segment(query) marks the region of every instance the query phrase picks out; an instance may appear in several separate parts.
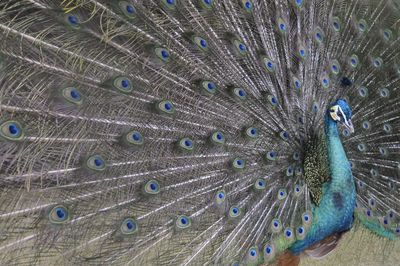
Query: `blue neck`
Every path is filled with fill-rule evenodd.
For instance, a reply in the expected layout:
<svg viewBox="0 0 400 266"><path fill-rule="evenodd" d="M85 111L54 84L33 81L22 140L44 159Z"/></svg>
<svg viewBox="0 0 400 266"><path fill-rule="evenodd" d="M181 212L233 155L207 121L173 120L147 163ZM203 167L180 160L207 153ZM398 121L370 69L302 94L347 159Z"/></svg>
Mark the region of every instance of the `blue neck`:
<svg viewBox="0 0 400 266"><path fill-rule="evenodd" d="M325 116L325 131L327 143L328 157L329 162L330 166L330 174L332 183L342 183L352 179L351 169L345 152L340 139L337 124L330 116L328 111Z"/></svg>

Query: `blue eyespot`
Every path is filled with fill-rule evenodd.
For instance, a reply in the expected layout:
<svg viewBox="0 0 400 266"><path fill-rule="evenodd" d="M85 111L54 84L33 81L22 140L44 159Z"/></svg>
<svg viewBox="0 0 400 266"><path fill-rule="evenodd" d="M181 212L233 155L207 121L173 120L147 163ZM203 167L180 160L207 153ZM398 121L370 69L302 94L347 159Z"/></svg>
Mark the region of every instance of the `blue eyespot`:
<svg viewBox="0 0 400 266"><path fill-rule="evenodd" d="M266 187L266 183L265 179L260 178L256 180L254 186L255 189L259 191L260 190L264 190Z"/></svg>
<svg viewBox="0 0 400 266"><path fill-rule="evenodd" d="M253 247L249 249L249 256L253 258L256 257L257 257L258 254L257 249L258 248Z"/></svg>
<svg viewBox="0 0 400 266"><path fill-rule="evenodd" d="M271 230L275 233L277 233L281 231L282 227L281 221L278 219L276 218L272 220L271 225Z"/></svg>
<svg viewBox="0 0 400 266"><path fill-rule="evenodd" d="M383 129L385 133L391 133L392 131L392 126L389 124L387 123L383 125Z"/></svg>
<svg viewBox="0 0 400 266"><path fill-rule="evenodd" d="M193 141L189 138L183 138L179 141L179 145L181 149L188 151L192 151L194 149L194 145Z"/></svg>
<svg viewBox="0 0 400 266"><path fill-rule="evenodd" d="M294 0L296 5L296 6L301 7L303 4L303 0Z"/></svg>
<svg viewBox="0 0 400 266"><path fill-rule="evenodd" d="M328 88L330 84L330 80L328 76L324 75L323 77L322 75L321 81L322 85L324 88Z"/></svg>
<svg viewBox="0 0 400 266"><path fill-rule="evenodd" d="M264 56L263 61L265 69L269 72L274 72L275 70L275 65L273 61L268 58L265 58Z"/></svg>
<svg viewBox="0 0 400 266"><path fill-rule="evenodd" d="M358 92L361 97L365 97L368 96L368 89L364 87L362 87L358 89Z"/></svg>
<svg viewBox="0 0 400 266"><path fill-rule="evenodd" d="M241 0L242 6L245 10L247 13L251 13L253 8L253 3L251 1L247 0Z"/></svg>
<svg viewBox="0 0 400 266"><path fill-rule="evenodd" d="M5 122L0 125L0 138L2 138L11 141L19 141L23 139L24 137L24 132L20 123L16 121L12 120L10 120Z"/></svg>
<svg viewBox="0 0 400 266"><path fill-rule="evenodd" d="M307 58L307 52L305 48L304 47L300 47L299 52L299 56L303 59Z"/></svg>
<svg viewBox="0 0 400 266"><path fill-rule="evenodd" d="M61 224L67 222L70 218L70 214L66 207L59 205L60 206L56 206L51 209L48 216L51 223L56 224Z"/></svg>
<svg viewBox="0 0 400 266"><path fill-rule="evenodd" d="M244 169L246 164L244 160L239 158L235 158L232 163L232 166L234 170L242 170Z"/></svg>
<svg viewBox="0 0 400 266"><path fill-rule="evenodd" d="M280 137L284 140L288 140L289 138L289 133L287 131L284 131L280 132Z"/></svg>
<svg viewBox="0 0 400 266"><path fill-rule="evenodd" d="M164 48L160 47L158 47L154 50L156 55L160 60L160 61L164 63L168 63L170 60L170 54L168 50Z"/></svg>
<svg viewBox="0 0 400 266"><path fill-rule="evenodd" d="M251 139L253 139L253 140L258 138L258 132L257 128L254 127L250 127L246 129L245 132L246 136Z"/></svg>
<svg viewBox="0 0 400 266"><path fill-rule="evenodd" d="M363 19L362 19L358 22L358 26L357 24L359 30L361 33L365 32L368 26L367 27L367 22Z"/></svg>
<svg viewBox="0 0 400 266"><path fill-rule="evenodd" d="M229 211L229 216L233 218L235 218L239 216L240 216L241 212L240 208L236 206L232 206Z"/></svg>
<svg viewBox="0 0 400 266"><path fill-rule="evenodd" d="M135 18L136 12L136 10L134 6L130 3L126 1L120 1L119 4L120 9L125 16L129 19L131 19Z"/></svg>
<svg viewBox="0 0 400 266"><path fill-rule="evenodd" d="M181 216L178 216L175 223L178 228L183 229L189 228L191 225L191 220L188 216L184 215L179 215Z"/></svg>
<svg viewBox="0 0 400 266"><path fill-rule="evenodd" d="M380 68L383 64L383 60L380 58L377 58L373 59L373 66L376 68Z"/></svg>
<svg viewBox="0 0 400 266"><path fill-rule="evenodd" d="M365 120L362 124L363 129L368 130L369 130L371 126L370 122L366 121Z"/></svg>
<svg viewBox="0 0 400 266"><path fill-rule="evenodd" d="M267 243L264 247L264 259L266 259L268 261L272 260L274 258L275 254L275 249L274 245Z"/></svg>
<svg viewBox="0 0 400 266"><path fill-rule="evenodd" d="M225 144L225 138L224 134L220 131L217 131L212 134L211 139L212 143L216 144L221 145Z"/></svg>
<svg viewBox="0 0 400 266"><path fill-rule="evenodd" d="M311 225L312 221L312 213L309 211L307 211L303 213L302 216L303 225L307 227L307 226Z"/></svg>
<svg viewBox="0 0 400 266"><path fill-rule="evenodd" d="M270 151L266 153L266 158L271 161L275 161L277 159L278 153L275 151Z"/></svg>
<svg viewBox="0 0 400 266"><path fill-rule="evenodd" d="M352 68L356 68L358 66L359 62L358 56L354 54L350 57L349 61L350 65Z"/></svg>
<svg viewBox="0 0 400 266"><path fill-rule="evenodd" d="M301 194L302 190L302 186L301 186L298 184L296 184L294 190L295 195L298 196Z"/></svg>
<svg viewBox="0 0 400 266"><path fill-rule="evenodd" d="M120 229L122 233L126 235L130 235L136 233L138 229L138 226L136 220L133 218L126 218L121 224Z"/></svg>
<svg viewBox="0 0 400 266"><path fill-rule="evenodd" d="M286 33L287 28L286 24L287 25L283 19L279 18L278 21L278 27L280 32L282 33Z"/></svg>
<svg viewBox="0 0 400 266"><path fill-rule="evenodd" d="M163 100L157 103L156 104L156 108L159 113L161 113L171 115L175 113L175 109L173 103L171 101L167 100Z"/></svg>
<svg viewBox="0 0 400 266"><path fill-rule="evenodd" d="M193 38L192 36L192 40L201 50L205 51L208 50L208 42L203 38L198 36L194 36Z"/></svg>
<svg viewBox="0 0 400 266"><path fill-rule="evenodd" d="M382 31L382 35L385 41L389 41L391 40L393 35L391 30L390 29L386 29Z"/></svg>
<svg viewBox="0 0 400 266"><path fill-rule="evenodd" d="M390 96L390 92L389 91L387 88L381 88L380 90L379 88L379 93L380 97L385 98L389 97Z"/></svg>
<svg viewBox="0 0 400 266"><path fill-rule="evenodd" d="M294 170L293 172L293 167L292 166L288 166L287 170L286 171L286 176L291 177L289 176L293 176Z"/></svg>
<svg viewBox="0 0 400 266"><path fill-rule="evenodd" d="M176 1L174 0L162 0L162 2L163 6L169 10L175 10L176 8Z"/></svg>
<svg viewBox="0 0 400 266"><path fill-rule="evenodd" d="M332 20L331 24L333 29L335 32L339 32L341 29L341 22L339 18L337 17L333 17Z"/></svg>
<svg viewBox="0 0 400 266"><path fill-rule="evenodd" d="M357 145L358 150L361 152L365 152L367 148L365 144L363 143L361 143Z"/></svg>
<svg viewBox="0 0 400 266"><path fill-rule="evenodd" d="M99 155L92 155L94 156L90 156L86 161L86 168L87 166L90 170L97 171L101 171L105 170L106 166L105 160Z"/></svg>
<svg viewBox="0 0 400 266"><path fill-rule="evenodd" d="M340 72L340 66L338 61L337 60L333 60L331 64L331 71L334 75L338 75Z"/></svg>
<svg viewBox="0 0 400 266"><path fill-rule="evenodd" d="M291 228L286 228L284 232L285 236L287 239L291 239L294 238L293 231Z"/></svg>
<svg viewBox="0 0 400 266"><path fill-rule="evenodd" d="M321 29L320 28L316 28L314 36L315 40L319 43L322 43L324 40L324 35Z"/></svg>
<svg viewBox="0 0 400 266"><path fill-rule="evenodd" d="M287 195L286 189L279 189L278 194L278 199L281 200L285 199Z"/></svg>
<svg viewBox="0 0 400 266"><path fill-rule="evenodd" d="M120 76L115 78L114 77L113 84L114 88L120 91L120 92L127 93L131 92L133 90L133 86L131 81L128 77L124 76Z"/></svg>
<svg viewBox="0 0 400 266"><path fill-rule="evenodd" d="M294 87L297 91L301 89L302 84L300 80L298 78L294 77L293 78L293 83Z"/></svg>
<svg viewBox="0 0 400 266"><path fill-rule="evenodd" d="M199 3L200 1L200 6L202 9L211 10L213 9L214 5L214 0L200 0Z"/></svg>
<svg viewBox="0 0 400 266"><path fill-rule="evenodd" d="M154 195L159 193L160 191L160 186L158 182L159 181L152 179L154 180L151 180L146 183L144 188L146 193L149 194Z"/></svg>
<svg viewBox="0 0 400 266"><path fill-rule="evenodd" d="M276 106L278 105L278 101L276 97L272 95L268 95L267 97L269 101L272 106Z"/></svg>
<svg viewBox="0 0 400 266"><path fill-rule="evenodd" d="M216 196L216 202L217 204L221 204L225 201L226 195L225 191L223 190L219 190L221 191L217 191Z"/></svg>
<svg viewBox="0 0 400 266"><path fill-rule="evenodd" d="M234 46L235 47L237 52L241 55L243 55L247 54L248 51L246 46L242 41L238 40L234 40L233 42Z"/></svg>
<svg viewBox="0 0 400 266"><path fill-rule="evenodd" d="M245 100L247 95L246 91L242 88L233 88L232 93L233 91L233 96L236 98L240 100Z"/></svg>
<svg viewBox="0 0 400 266"><path fill-rule="evenodd" d="M134 131L136 130L132 131L131 131L126 134L125 135L125 139L127 144L134 145L143 145L144 141L142 134L138 131Z"/></svg>
<svg viewBox="0 0 400 266"><path fill-rule="evenodd" d="M217 87L215 83L210 81L202 81L201 83L201 87L203 88L205 92L211 95L214 95L217 91Z"/></svg>

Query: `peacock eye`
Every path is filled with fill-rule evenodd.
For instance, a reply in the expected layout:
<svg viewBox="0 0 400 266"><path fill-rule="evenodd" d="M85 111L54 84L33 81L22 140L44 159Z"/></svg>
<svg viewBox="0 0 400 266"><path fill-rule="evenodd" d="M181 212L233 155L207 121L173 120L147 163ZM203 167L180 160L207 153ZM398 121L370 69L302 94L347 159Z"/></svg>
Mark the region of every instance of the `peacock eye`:
<svg viewBox="0 0 400 266"><path fill-rule="evenodd" d="M70 216L69 212L67 208L63 206L57 206L53 208L52 208L49 213L49 219L51 223L56 224L61 224L66 222L69 220Z"/></svg>
<svg viewBox="0 0 400 266"><path fill-rule="evenodd" d="M94 155L90 157L89 157L86 162L86 166L91 170L97 171L101 171L105 170L106 166L105 160L99 155Z"/></svg>
<svg viewBox="0 0 400 266"><path fill-rule="evenodd" d="M16 121L10 120L9 120L0 125L0 138L4 138L4 139L12 141L17 141L22 140L24 136L24 132L20 123Z"/></svg>
<svg viewBox="0 0 400 266"><path fill-rule="evenodd" d="M122 233L128 235L132 234L136 232L137 232L138 228L137 222L132 218L126 218L122 223L120 228Z"/></svg>
<svg viewBox="0 0 400 266"><path fill-rule="evenodd" d="M125 16L129 19L131 19L135 18L136 14L136 10L134 6L126 1L120 1L119 4L120 9Z"/></svg>
<svg viewBox="0 0 400 266"><path fill-rule="evenodd" d="M179 217L177 218L175 223L178 228L183 229L189 228L191 225L191 221L190 217L189 217L185 215L179 215L181 216L177 216Z"/></svg>
<svg viewBox="0 0 400 266"><path fill-rule="evenodd" d="M114 88L124 93L128 93L132 91L133 89L132 83L130 79L124 76L120 76L122 77L117 77L113 80L113 84Z"/></svg>

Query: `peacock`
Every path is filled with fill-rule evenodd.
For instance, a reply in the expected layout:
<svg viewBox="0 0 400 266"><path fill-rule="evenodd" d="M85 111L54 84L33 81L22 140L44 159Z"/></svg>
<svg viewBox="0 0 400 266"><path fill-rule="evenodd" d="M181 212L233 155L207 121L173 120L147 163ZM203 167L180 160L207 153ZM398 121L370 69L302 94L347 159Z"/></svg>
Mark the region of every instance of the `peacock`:
<svg viewBox="0 0 400 266"><path fill-rule="evenodd" d="M364 263L362 256L356 260L359 265L392 265L398 255L400 224L400 3L396 0L64 0L0 0L0 265L297 265L313 259L341 258L335 251L360 232L364 243L377 242L383 247L381 262ZM370 254L376 251L367 243L363 248Z"/></svg>

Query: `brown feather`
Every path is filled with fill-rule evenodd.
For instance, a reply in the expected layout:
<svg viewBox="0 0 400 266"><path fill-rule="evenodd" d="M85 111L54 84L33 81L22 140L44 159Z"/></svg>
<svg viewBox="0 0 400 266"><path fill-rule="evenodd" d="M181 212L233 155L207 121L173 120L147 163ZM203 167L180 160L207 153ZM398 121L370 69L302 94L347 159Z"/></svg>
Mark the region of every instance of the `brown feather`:
<svg viewBox="0 0 400 266"><path fill-rule="evenodd" d="M309 248L305 250L305 253L309 256L315 258L321 258L327 255L335 249L338 244L344 233L334 233L321 241L315 244Z"/></svg>

